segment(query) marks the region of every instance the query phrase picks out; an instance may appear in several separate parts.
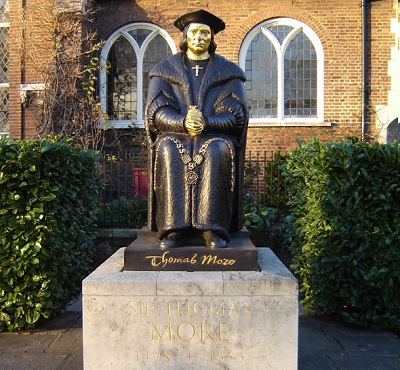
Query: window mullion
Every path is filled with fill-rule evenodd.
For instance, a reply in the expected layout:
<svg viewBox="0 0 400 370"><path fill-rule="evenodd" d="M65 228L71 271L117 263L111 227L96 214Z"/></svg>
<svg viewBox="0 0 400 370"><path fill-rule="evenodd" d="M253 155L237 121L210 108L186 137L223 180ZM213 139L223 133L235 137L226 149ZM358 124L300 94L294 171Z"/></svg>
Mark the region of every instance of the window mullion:
<svg viewBox="0 0 400 370"><path fill-rule="evenodd" d="M137 121L139 122L143 121L144 117L143 116L143 64L145 49L143 46L140 50L140 52L137 57L137 94L136 98L137 102L136 101L137 107Z"/></svg>
<svg viewBox="0 0 400 370"><path fill-rule="evenodd" d="M279 121L283 120L284 116L284 106L285 102L284 89L284 51L282 47L281 46L277 52L277 69L278 67L277 76L278 80L277 111L277 118Z"/></svg>
<svg viewBox="0 0 400 370"><path fill-rule="evenodd" d="M107 112L107 85L106 80L107 76L107 72L106 67L107 69L107 64L106 63L102 64L101 63L101 68L99 72L99 80L100 84L99 86L100 106L102 114Z"/></svg>

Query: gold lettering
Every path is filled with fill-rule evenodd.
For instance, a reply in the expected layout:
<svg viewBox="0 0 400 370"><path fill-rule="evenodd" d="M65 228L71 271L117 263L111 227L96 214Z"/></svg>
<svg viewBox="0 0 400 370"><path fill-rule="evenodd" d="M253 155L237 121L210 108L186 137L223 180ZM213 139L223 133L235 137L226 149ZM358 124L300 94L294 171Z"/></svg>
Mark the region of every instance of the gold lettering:
<svg viewBox="0 0 400 370"><path fill-rule="evenodd" d="M150 313L154 315L155 315L154 308L155 310L155 306L154 302L150 304L149 302L146 302L146 316L149 316Z"/></svg>
<svg viewBox="0 0 400 370"><path fill-rule="evenodd" d="M233 360L233 356L232 352L230 352L226 355L225 360L226 358L226 362L232 362Z"/></svg>
<svg viewBox="0 0 400 370"><path fill-rule="evenodd" d="M137 310L135 309L134 304L132 301L129 305L133 312L131 313L134 315L136 315L137 314Z"/></svg>
<svg viewBox="0 0 400 370"><path fill-rule="evenodd" d="M244 302L244 307L247 311L247 315L250 315L251 313L250 307L245 303Z"/></svg>
<svg viewBox="0 0 400 370"><path fill-rule="evenodd" d="M236 261L235 259L228 259L224 258L220 259L215 255L214 256L210 255L204 255L201 260L201 264L215 264L227 266L228 265L233 265L237 262Z"/></svg>
<svg viewBox="0 0 400 370"><path fill-rule="evenodd" d="M179 309L180 305L179 302L167 302L168 308L168 315L171 316L173 311L173 306L171 305L174 305L176 310L176 315L179 316L180 312L179 314Z"/></svg>
<svg viewBox="0 0 400 370"><path fill-rule="evenodd" d="M142 361L160 363L160 362L167 363L170 361L170 355L167 353L162 351L160 352L150 352L152 353L147 352L141 353L136 351L136 360L137 362Z"/></svg>
<svg viewBox="0 0 400 370"><path fill-rule="evenodd" d="M165 260L165 256L171 252L165 251L162 256L147 256L146 259L151 259L151 265L153 266L157 266L164 262ZM166 263L162 266L164 267Z"/></svg>
<svg viewBox="0 0 400 370"><path fill-rule="evenodd" d="M217 256L207 255L206 257L206 255L202 257L201 265L202 264L211 264L209 263L215 264L217 259Z"/></svg>
<svg viewBox="0 0 400 370"><path fill-rule="evenodd" d="M178 326L177 331L178 338L184 341L189 341L193 339L196 335L196 329L194 325L188 322L183 322ZM184 325L188 327L189 331L191 328L192 332L190 336L190 333L186 338L182 337L182 335L181 330Z"/></svg>
<svg viewBox="0 0 400 370"><path fill-rule="evenodd" d="M202 322L201 325L201 341L204 342L204 336L206 333L208 337L213 341L215 340L213 338L209 331L213 328L212 327L209 323L205 322ZM208 327L206 330L205 326L208 325Z"/></svg>
<svg viewBox="0 0 400 370"><path fill-rule="evenodd" d="M240 313L240 312L235 303L233 303L230 308L228 315L231 315L232 311L235 311L239 317Z"/></svg>
<svg viewBox="0 0 400 370"><path fill-rule="evenodd" d="M193 311L195 315L200 316L205 316L207 312L207 305L205 303L201 302L196 302L193 307Z"/></svg>
<svg viewBox="0 0 400 370"><path fill-rule="evenodd" d="M228 333L230 331L225 329L224 328L223 326L226 326L230 324L226 322L219 322L219 341L231 341L228 339L224 339L224 333Z"/></svg>
<svg viewBox="0 0 400 370"><path fill-rule="evenodd" d="M225 316L225 306L223 301L218 308L217 310L216 308L212 302L211 301L209 311L211 317L212 315L212 309L214 309L215 316L221 314L221 316Z"/></svg>
<svg viewBox="0 0 400 370"><path fill-rule="evenodd" d="M201 322L199 326L196 327L193 323L185 321L180 323L176 328L172 323L169 323L165 326L159 327L156 323L152 322L151 335L152 342L157 340L161 341L166 340L171 342L176 337L180 340L187 342L192 340L199 334L198 338L202 343L209 339L213 342L216 340L221 341L230 342L228 334L230 331L227 326L231 325L227 322L219 322L217 326L213 326L209 323L205 321Z"/></svg>
<svg viewBox="0 0 400 370"><path fill-rule="evenodd" d="M161 335L157 328L155 323L152 323L152 341L156 340L155 339L155 334L157 334L159 340L163 340L168 331L169 336L169 341L172 341L172 325L170 322L166 327L164 333Z"/></svg>
<svg viewBox="0 0 400 370"><path fill-rule="evenodd" d="M211 353L211 362L214 362L215 360L220 363L223 363L224 361L224 355L223 353L219 353L216 355L213 353Z"/></svg>
<svg viewBox="0 0 400 370"><path fill-rule="evenodd" d="M129 307L131 308L133 316L134 315L144 315L148 316L151 315L155 315L155 303L153 302L130 302Z"/></svg>
<svg viewBox="0 0 400 370"><path fill-rule="evenodd" d="M167 304L167 308L168 316L171 316L171 302L166 302Z"/></svg>
<svg viewBox="0 0 400 370"><path fill-rule="evenodd" d="M163 361L164 363L169 362L169 355L167 353L163 352L158 352L157 354L156 363L160 363L158 362Z"/></svg>
<svg viewBox="0 0 400 370"><path fill-rule="evenodd" d="M242 354L243 353L234 354L231 350L228 354L219 352L220 353L216 353L212 352L210 358L211 363L221 363L228 362L230 363L235 361L236 362L244 362L244 358Z"/></svg>
<svg viewBox="0 0 400 370"><path fill-rule="evenodd" d="M167 251L160 256L161 255L146 256L145 259L150 259L151 263L151 265L155 267L158 266L164 267L168 264L182 264L180 263L195 264L197 261L197 253L195 253L192 257L178 258L167 256L171 252Z"/></svg>

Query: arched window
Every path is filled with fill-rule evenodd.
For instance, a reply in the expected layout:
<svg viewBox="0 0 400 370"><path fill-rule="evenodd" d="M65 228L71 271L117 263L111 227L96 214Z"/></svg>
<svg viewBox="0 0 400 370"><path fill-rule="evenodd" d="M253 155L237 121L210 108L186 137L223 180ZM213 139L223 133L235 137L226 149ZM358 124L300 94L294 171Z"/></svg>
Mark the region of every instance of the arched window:
<svg viewBox="0 0 400 370"><path fill-rule="evenodd" d="M400 142L400 127L399 120L400 119L396 118L387 126L386 133L387 131L386 143L391 143L396 142L394 141Z"/></svg>
<svg viewBox="0 0 400 370"><path fill-rule="evenodd" d="M133 126L143 127L144 119L144 109L146 101L148 88L148 74L153 66L166 57L176 52L176 48L172 39L164 30L152 24L146 23L133 23L125 26L113 33L106 42L101 53L101 60L102 68L100 72L100 99L102 111L106 113L107 121L113 124L114 128L121 128Z"/></svg>
<svg viewBox="0 0 400 370"><path fill-rule="evenodd" d="M323 49L320 41L314 32L306 25L296 20L287 18L279 18L263 22L251 30L243 41L239 58L239 65L245 70L247 79L246 86L250 109L250 124L261 125L273 125L307 124L323 123Z"/></svg>
<svg viewBox="0 0 400 370"><path fill-rule="evenodd" d="M0 1L0 134L8 133L9 129L8 123L9 109L9 78L8 74L9 64L9 47L7 39L8 39L9 21L9 0Z"/></svg>

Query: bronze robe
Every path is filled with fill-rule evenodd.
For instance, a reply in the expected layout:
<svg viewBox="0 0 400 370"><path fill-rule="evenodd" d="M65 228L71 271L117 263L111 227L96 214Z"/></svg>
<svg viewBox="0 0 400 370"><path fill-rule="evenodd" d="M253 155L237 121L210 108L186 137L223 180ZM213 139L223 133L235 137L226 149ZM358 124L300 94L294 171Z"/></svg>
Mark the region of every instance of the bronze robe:
<svg viewBox="0 0 400 370"><path fill-rule="evenodd" d="M243 167L248 115L244 89L245 74L238 66L219 55L213 54L207 66L198 91L197 100L193 95L189 73L185 65L185 53L179 53L162 61L151 70L148 98L146 109L146 129L148 137L149 153L149 229L156 231L161 239L171 232L181 230L212 230L229 241L229 231L242 229L242 201ZM184 120L191 105L198 106L205 119L205 128L199 136L191 137L184 127Z"/></svg>

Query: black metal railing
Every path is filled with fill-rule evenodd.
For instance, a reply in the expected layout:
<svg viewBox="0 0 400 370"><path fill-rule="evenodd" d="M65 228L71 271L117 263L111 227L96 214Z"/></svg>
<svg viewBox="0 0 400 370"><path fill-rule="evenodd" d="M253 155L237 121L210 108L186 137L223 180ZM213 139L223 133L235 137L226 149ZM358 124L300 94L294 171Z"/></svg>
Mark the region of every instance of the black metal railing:
<svg viewBox="0 0 400 370"><path fill-rule="evenodd" d="M147 155L142 151L137 152L127 150L123 151L103 151L99 166L101 179L104 185L99 210L98 225L102 227L125 228L138 228L147 223ZM245 161L244 195L245 205L251 202L256 211L261 207L272 207L279 213L285 210L287 199L285 181L279 168L284 161L284 156L277 152L248 152Z"/></svg>
<svg viewBox="0 0 400 370"><path fill-rule="evenodd" d="M281 152L265 151L260 151L254 152L248 151L245 161L244 182L244 198L249 197L255 200L257 209L266 206L276 209L278 213L286 209L286 204L288 200L286 188L286 181L282 174L281 167L284 163L285 159L285 155Z"/></svg>
<svg viewBox="0 0 400 370"><path fill-rule="evenodd" d="M144 225L147 220L147 156L141 152L137 152L128 150L120 151L109 151L103 151L99 165L99 172L103 186L97 224L101 227L124 228L138 228Z"/></svg>

